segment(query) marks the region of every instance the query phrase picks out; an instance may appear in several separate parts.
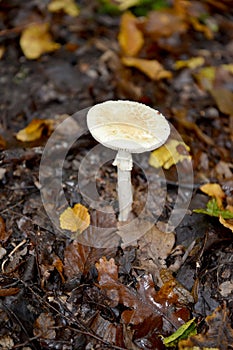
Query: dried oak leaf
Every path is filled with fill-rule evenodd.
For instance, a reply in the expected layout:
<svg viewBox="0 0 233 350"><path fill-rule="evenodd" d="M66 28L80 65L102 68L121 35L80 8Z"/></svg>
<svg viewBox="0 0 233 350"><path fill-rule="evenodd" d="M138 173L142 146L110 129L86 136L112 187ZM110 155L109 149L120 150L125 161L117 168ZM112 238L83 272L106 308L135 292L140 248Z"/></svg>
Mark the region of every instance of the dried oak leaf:
<svg viewBox="0 0 233 350"><path fill-rule="evenodd" d="M164 68L157 60L151 60L133 57L122 57L122 62L125 66L137 68L138 69L146 75L152 80L155 80L168 79L172 78L172 73Z"/></svg>
<svg viewBox="0 0 233 350"><path fill-rule="evenodd" d="M41 138L43 134L49 135L52 133L54 124L53 125L53 120L47 119L35 119L31 121L27 127L19 131L16 135L17 140L24 142L31 142Z"/></svg>
<svg viewBox="0 0 233 350"><path fill-rule="evenodd" d="M60 44L54 42L50 33L49 32L49 23L38 23L36 24L31 24L22 32L20 40L20 46L26 58L31 59L35 59L39 58L42 54L55 51L60 48Z"/></svg>
<svg viewBox="0 0 233 350"><path fill-rule="evenodd" d="M33 331L34 335L39 337L40 338L46 339L50 340L55 339L56 335L56 331L54 330L55 322L51 314L47 313L41 313L34 323L34 329Z"/></svg>
<svg viewBox="0 0 233 350"><path fill-rule="evenodd" d="M121 48L125 56L135 56L139 52L142 47L144 43L144 40L142 32L137 28L137 19L132 13L128 11L123 14L121 18L120 31L118 36L118 40Z"/></svg>
<svg viewBox="0 0 233 350"><path fill-rule="evenodd" d="M77 232L81 234L84 230L88 228L90 224L90 214L88 213L88 209L84 206L82 204L78 203L73 208L69 207L60 215L60 227L63 229L68 230L72 232Z"/></svg>
<svg viewBox="0 0 233 350"><path fill-rule="evenodd" d="M204 334L199 334L195 336L191 336L188 340L184 340L179 342L179 350L191 350L195 347L196 350L204 349L208 350L212 349L216 349L227 350L233 343L233 330L231 327L231 323L229 317L229 311L225 304L216 308L214 312L210 315L206 317L206 322L208 326L207 332L206 330Z"/></svg>
<svg viewBox="0 0 233 350"><path fill-rule="evenodd" d="M75 2L74 0L52 0L48 5L48 10L51 12L58 12L62 11L67 14L73 17L74 17L78 16L80 12L79 8Z"/></svg>

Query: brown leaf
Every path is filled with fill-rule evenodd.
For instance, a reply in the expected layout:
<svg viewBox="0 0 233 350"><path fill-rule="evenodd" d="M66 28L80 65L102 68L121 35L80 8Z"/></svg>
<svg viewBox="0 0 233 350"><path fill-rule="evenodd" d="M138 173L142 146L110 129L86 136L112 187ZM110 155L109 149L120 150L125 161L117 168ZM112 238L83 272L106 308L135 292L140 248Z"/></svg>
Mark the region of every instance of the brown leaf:
<svg viewBox="0 0 233 350"><path fill-rule="evenodd" d="M14 295L18 293L20 289L18 288L12 288L14 287L6 289L1 288L0 291L0 297L2 297Z"/></svg>
<svg viewBox="0 0 233 350"><path fill-rule="evenodd" d="M0 215L0 241L3 242L7 240L9 236L7 233L5 223L2 217Z"/></svg>
<svg viewBox="0 0 233 350"><path fill-rule="evenodd" d="M169 37L173 35L173 33L182 33L186 31L188 26L187 25L184 20L181 16L176 14L174 10L168 9L169 10L153 11L148 15L146 22L145 20L144 29L145 34L149 36L155 40L162 37Z"/></svg>
<svg viewBox="0 0 233 350"><path fill-rule="evenodd" d="M47 313L41 313L39 317L36 320L34 324L34 328L33 331L34 335L40 337L38 338L48 339L50 340L55 339L56 335L56 331L54 330L55 322L51 314Z"/></svg>
<svg viewBox="0 0 233 350"><path fill-rule="evenodd" d="M233 343L233 330L231 327L231 323L229 317L229 312L225 304L222 307L220 306L216 308L214 312L210 315L206 317L206 322L209 328L203 334L199 334L191 337L187 340L183 340L179 342L179 350L190 350L194 348L192 347L197 347L203 349L215 348L223 350L227 350Z"/></svg>
<svg viewBox="0 0 233 350"><path fill-rule="evenodd" d="M21 130L16 134L16 138L20 141L25 142L29 142L34 141L41 138L43 133L45 133L48 135L52 134L53 128L53 121L48 119L33 119L27 127Z"/></svg>
<svg viewBox="0 0 233 350"><path fill-rule="evenodd" d="M112 258L108 261L105 256L99 260L99 263L96 263L96 267L98 271L99 275L98 276L98 280L100 285L105 284L106 281L110 279L117 281L118 277L118 268L113 258Z"/></svg>
<svg viewBox="0 0 233 350"><path fill-rule="evenodd" d="M100 336L105 341L116 346L120 346L121 347L125 346L123 336L123 328L122 324L114 324L107 320L102 317L101 315L97 314L97 315L94 319L91 324L91 328L94 333Z"/></svg>
<svg viewBox="0 0 233 350"><path fill-rule="evenodd" d="M127 66L129 67L133 67L138 69L145 74L151 79L154 80L169 79L172 77L172 73L169 71L165 70L163 66L156 60L149 60L140 58L128 57L123 57L122 59L122 63Z"/></svg>
<svg viewBox="0 0 233 350"><path fill-rule="evenodd" d="M91 247L87 246L81 244L76 241L75 241L66 247L64 254L64 272L65 276L69 279L80 276L84 273L87 260L91 251Z"/></svg>
<svg viewBox="0 0 233 350"><path fill-rule="evenodd" d="M175 243L175 237L174 233L165 233L161 231L154 225L138 242L139 247L138 252L138 258L140 262L142 268L145 268L148 272L153 273L153 277L158 276L160 270L162 266L165 266L165 260L168 256L172 249Z"/></svg>
<svg viewBox="0 0 233 350"><path fill-rule="evenodd" d="M42 54L54 51L60 48L60 44L54 42L50 33L49 32L49 23L38 23L36 24L32 24L25 29L21 34L20 43L21 48L25 56L29 59L35 59L39 58Z"/></svg>
<svg viewBox="0 0 233 350"><path fill-rule="evenodd" d="M144 40L142 32L137 28L137 19L132 13L128 11L123 14L121 18L120 30L118 38L120 46L125 56L134 56L138 54L144 43Z"/></svg>

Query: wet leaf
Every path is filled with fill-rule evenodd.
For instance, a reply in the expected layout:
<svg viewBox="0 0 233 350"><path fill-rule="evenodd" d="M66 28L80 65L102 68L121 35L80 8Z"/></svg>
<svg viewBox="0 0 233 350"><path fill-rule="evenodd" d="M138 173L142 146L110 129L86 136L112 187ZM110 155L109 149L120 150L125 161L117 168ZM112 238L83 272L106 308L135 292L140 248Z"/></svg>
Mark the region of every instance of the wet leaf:
<svg viewBox="0 0 233 350"><path fill-rule="evenodd" d="M86 263L91 251L91 247L84 245L81 244L76 241L75 241L66 247L64 254L64 273L68 279L72 279L74 277L78 277L82 275L85 271Z"/></svg>
<svg viewBox="0 0 233 350"><path fill-rule="evenodd" d="M62 11L67 14L74 17L78 16L80 12L79 8L74 0L53 0L49 3L48 8L48 10L51 12L57 12Z"/></svg>
<svg viewBox="0 0 233 350"><path fill-rule="evenodd" d="M197 57L193 57L187 60L180 60L175 62L175 69L180 70L178 69L187 68L194 69L198 67L203 65L205 61L203 57L199 56Z"/></svg>
<svg viewBox="0 0 233 350"><path fill-rule="evenodd" d="M27 127L21 130L16 134L16 138L20 141L25 142L31 142L40 139L44 133L48 135L52 134L53 128L53 120L47 119L33 119Z"/></svg>
<svg viewBox="0 0 233 350"><path fill-rule="evenodd" d="M176 164L185 160L191 161L191 157L188 152L191 149L183 142L177 141L179 140L170 139L166 144L159 148L155 150L150 154L149 163L152 167L158 168L162 167L165 169L169 169L172 165Z"/></svg>
<svg viewBox="0 0 233 350"><path fill-rule="evenodd" d="M84 206L82 204L78 203L73 208L69 207L60 215L60 227L63 229L68 230L72 232L77 232L81 234L85 229L87 229L90 224L90 214L88 213L88 209Z"/></svg>
<svg viewBox="0 0 233 350"><path fill-rule="evenodd" d="M206 321L208 328L204 334L199 334L192 336L187 340L181 340L179 343L179 350L192 350L194 346L196 350L203 349L209 350L212 349L228 349L233 343L233 330L231 327L229 316L229 312L224 303L223 307L219 306L212 314L206 317Z"/></svg>
<svg viewBox="0 0 233 350"><path fill-rule="evenodd" d="M50 33L49 32L49 23L38 23L37 24L33 24L29 26L22 32L20 40L20 46L26 58L31 59L35 59L39 58L42 54L55 51L60 48L60 44L54 42Z"/></svg>
<svg viewBox="0 0 233 350"><path fill-rule="evenodd" d="M34 323L34 329L33 331L34 335L40 337L38 338L48 339L50 340L55 339L56 335L56 331L54 330L55 322L51 314L47 313L41 313Z"/></svg>
<svg viewBox="0 0 233 350"><path fill-rule="evenodd" d="M210 196L210 197L214 197L216 199L218 207L221 208L223 208L223 201L226 196L222 189L220 185L216 183L208 183L210 184L205 184L200 187L201 191Z"/></svg>
<svg viewBox="0 0 233 350"><path fill-rule="evenodd" d="M172 73L169 71L165 70L163 66L156 60L149 60L140 58L130 57L122 57L122 62L125 66L137 68L151 79L154 80L166 79L170 79L172 77Z"/></svg>
<svg viewBox="0 0 233 350"><path fill-rule="evenodd" d="M5 47L2 45L0 45L0 59L2 59L4 55L5 51Z"/></svg>
<svg viewBox="0 0 233 350"><path fill-rule="evenodd" d="M144 43L144 40L142 32L137 28L137 18L130 12L126 12L122 15L121 19L120 30L118 37L118 40L121 48L125 56L133 56L138 54Z"/></svg>
<svg viewBox="0 0 233 350"><path fill-rule="evenodd" d="M105 283L108 279L113 279L111 280L117 281L118 277L118 268L113 258L112 258L108 261L105 256L96 263L96 267L98 271L98 280L100 284L101 285Z"/></svg>
<svg viewBox="0 0 233 350"><path fill-rule="evenodd" d="M189 336L194 335L197 333L196 327L195 318L193 318L180 327L177 331L168 337L164 338L163 337L163 342L166 347L173 347L177 345L179 341L183 339L187 339Z"/></svg>

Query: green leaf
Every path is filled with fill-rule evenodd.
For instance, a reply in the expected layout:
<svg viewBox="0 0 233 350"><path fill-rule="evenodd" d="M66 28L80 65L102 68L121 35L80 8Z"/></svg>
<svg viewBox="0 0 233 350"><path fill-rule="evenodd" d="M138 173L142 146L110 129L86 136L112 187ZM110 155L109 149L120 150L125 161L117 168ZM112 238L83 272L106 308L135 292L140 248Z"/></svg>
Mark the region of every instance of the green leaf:
<svg viewBox="0 0 233 350"><path fill-rule="evenodd" d="M197 333L196 327L195 318L193 318L180 327L176 332L171 335L167 337L162 339L165 346L168 347L172 347L176 346L179 341L183 339L187 339L189 336L196 335Z"/></svg>
<svg viewBox="0 0 233 350"><path fill-rule="evenodd" d="M215 198L212 198L212 199L208 201L206 208L207 209L194 209L193 212L198 213L209 215L209 216L220 217L220 215L221 215L223 219L233 219L233 213L227 210L223 210L218 208L217 202Z"/></svg>

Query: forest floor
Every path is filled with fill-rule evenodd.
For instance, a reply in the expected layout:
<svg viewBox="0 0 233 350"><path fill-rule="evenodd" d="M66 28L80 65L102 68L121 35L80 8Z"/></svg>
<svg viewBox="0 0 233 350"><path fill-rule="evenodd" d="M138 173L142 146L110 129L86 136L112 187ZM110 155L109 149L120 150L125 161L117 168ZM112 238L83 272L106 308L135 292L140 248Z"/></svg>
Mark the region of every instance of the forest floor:
<svg viewBox="0 0 233 350"><path fill-rule="evenodd" d="M137 349L233 349L233 247L232 242L233 214L233 15L231 1L149 1L119 10L117 1L59 1L70 5L59 10L48 5L57 1L37 0L0 0L0 257L0 349ZM159 169L151 165L153 155L148 152L134 158L132 177L134 199L129 228L118 222L117 181L116 169L112 164L115 153L99 147L88 131L86 124L86 114L89 107L105 101L118 99L140 102L160 111L166 117L173 129L167 147L178 156L168 167L164 161ZM80 202L83 212L78 212L87 228L74 228L62 215L68 205L72 208ZM172 221L170 231L166 232L166 223L174 216L178 223ZM46 149L47 140L53 141ZM192 212L201 208L202 212Z"/></svg>

